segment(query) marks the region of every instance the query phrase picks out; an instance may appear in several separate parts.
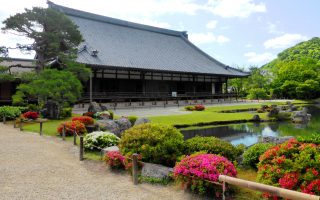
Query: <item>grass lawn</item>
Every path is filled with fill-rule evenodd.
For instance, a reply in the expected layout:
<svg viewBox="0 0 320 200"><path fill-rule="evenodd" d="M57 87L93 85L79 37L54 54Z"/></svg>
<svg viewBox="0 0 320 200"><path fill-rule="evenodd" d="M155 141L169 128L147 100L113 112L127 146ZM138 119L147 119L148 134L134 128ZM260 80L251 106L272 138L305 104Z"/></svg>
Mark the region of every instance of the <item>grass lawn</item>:
<svg viewBox="0 0 320 200"><path fill-rule="evenodd" d="M239 200L248 199L257 200L261 199L261 193L256 191L245 188L239 187L234 187L236 192L235 200ZM256 182L257 173L255 170L249 169L245 169L239 168L241 169L237 169L238 174L237 177L245 180Z"/></svg>

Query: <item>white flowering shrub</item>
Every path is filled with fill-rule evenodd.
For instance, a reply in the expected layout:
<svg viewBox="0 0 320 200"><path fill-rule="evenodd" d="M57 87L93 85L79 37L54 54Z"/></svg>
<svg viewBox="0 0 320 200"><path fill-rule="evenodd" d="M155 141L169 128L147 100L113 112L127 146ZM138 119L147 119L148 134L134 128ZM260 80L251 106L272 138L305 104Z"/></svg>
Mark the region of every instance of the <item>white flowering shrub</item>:
<svg viewBox="0 0 320 200"><path fill-rule="evenodd" d="M87 149L94 150L98 150L102 149L106 147L114 146L118 145L120 138L118 137L114 134L110 132L97 131L86 135L84 138L84 147Z"/></svg>

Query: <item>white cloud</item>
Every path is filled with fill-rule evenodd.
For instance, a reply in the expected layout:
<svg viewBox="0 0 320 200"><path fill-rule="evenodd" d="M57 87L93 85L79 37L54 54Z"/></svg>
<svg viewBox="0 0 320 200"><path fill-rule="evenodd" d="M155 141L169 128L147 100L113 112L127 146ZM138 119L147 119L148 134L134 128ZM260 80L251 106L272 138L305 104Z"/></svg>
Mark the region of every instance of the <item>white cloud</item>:
<svg viewBox="0 0 320 200"><path fill-rule="evenodd" d="M250 48L254 46L250 43L249 43L245 45L246 48Z"/></svg>
<svg viewBox="0 0 320 200"><path fill-rule="evenodd" d="M217 25L218 21L214 20L210 21L206 24L206 26L209 30L210 29L215 29Z"/></svg>
<svg viewBox="0 0 320 200"><path fill-rule="evenodd" d="M284 32L283 31L279 31L276 24L269 22L267 24L266 30L267 28L268 33L275 34L284 34Z"/></svg>
<svg viewBox="0 0 320 200"><path fill-rule="evenodd" d="M250 63L258 64L261 63L265 63L274 59L275 57L276 59L276 55L274 55L268 52L263 53L259 54L258 54L255 52L247 52L249 53L245 53L244 56L248 59L246 60Z"/></svg>
<svg viewBox="0 0 320 200"><path fill-rule="evenodd" d="M288 34L284 34L281 36L270 39L264 42L264 47L268 49L271 48L273 49L284 48L291 46L301 41L306 40L309 38L300 34L290 34L286 33Z"/></svg>
<svg viewBox="0 0 320 200"><path fill-rule="evenodd" d="M231 40L227 37L222 35L217 35L217 36L209 32L205 33L193 33L189 34L189 37L190 41L198 45L200 44L211 43L225 43L230 41Z"/></svg>
<svg viewBox="0 0 320 200"><path fill-rule="evenodd" d="M207 10L211 12L216 15L227 18L234 17L236 17L245 18L249 16L253 13L261 13L266 12L266 7L264 3L254 3L253 0L209 0L207 4Z"/></svg>

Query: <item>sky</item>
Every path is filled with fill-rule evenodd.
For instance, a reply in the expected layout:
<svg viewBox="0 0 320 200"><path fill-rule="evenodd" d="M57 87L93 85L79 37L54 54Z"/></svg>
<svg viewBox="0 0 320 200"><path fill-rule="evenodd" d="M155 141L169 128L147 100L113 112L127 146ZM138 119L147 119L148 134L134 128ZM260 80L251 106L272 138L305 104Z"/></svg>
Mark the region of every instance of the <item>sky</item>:
<svg viewBox="0 0 320 200"><path fill-rule="evenodd" d="M181 31L187 31L189 36L189 40L214 58L230 66L247 68L250 66L260 66L274 59L281 51L298 43L312 38L320 36L320 25L319 27L320 14L319 10L320 6L320 0L264 0L89 0L52 0L54 3L72 8L107 16L144 24ZM18 12L23 12L24 8L41 7L47 7L46 0L10 0L0 6L0 22ZM17 43L23 44L33 42L25 38L13 34L0 32L0 46L4 46L15 47ZM9 57L32 58L33 54L23 54L17 50L10 50ZM0 28L4 25L1 23Z"/></svg>

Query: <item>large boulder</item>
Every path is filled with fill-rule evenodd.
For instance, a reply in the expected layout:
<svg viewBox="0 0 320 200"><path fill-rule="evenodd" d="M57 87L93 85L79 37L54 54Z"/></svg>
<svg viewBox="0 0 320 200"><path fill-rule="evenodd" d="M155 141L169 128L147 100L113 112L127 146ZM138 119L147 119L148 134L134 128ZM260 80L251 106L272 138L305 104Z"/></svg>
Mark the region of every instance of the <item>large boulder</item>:
<svg viewBox="0 0 320 200"><path fill-rule="evenodd" d="M254 122L260 122L261 120L259 115L254 115L252 119Z"/></svg>
<svg viewBox="0 0 320 200"><path fill-rule="evenodd" d="M151 121L149 119L145 118L139 118L135 121L134 125L145 124L143 123L148 123Z"/></svg>
<svg viewBox="0 0 320 200"><path fill-rule="evenodd" d="M120 129L119 125L114 121L112 120L97 120L97 123L102 131L109 131L113 133L118 136L119 136L121 132Z"/></svg>
<svg viewBox="0 0 320 200"><path fill-rule="evenodd" d="M308 114L307 112L307 108L304 108L300 111L295 111L292 116L292 121L295 123L307 123L309 122L311 118L311 114Z"/></svg>
<svg viewBox="0 0 320 200"><path fill-rule="evenodd" d="M295 138L292 136L279 137L267 136L263 136L262 139L262 141L260 142L265 143L281 144L289 140L290 139Z"/></svg>
<svg viewBox="0 0 320 200"><path fill-rule="evenodd" d="M131 126L131 123L128 118L124 117L122 117L116 120L115 121L116 124L118 124L120 130L120 134L121 133L130 128L131 128L132 124Z"/></svg>
<svg viewBox="0 0 320 200"><path fill-rule="evenodd" d="M91 102L88 109L88 112L94 112L92 113L101 112L108 109L104 106L99 105L97 102Z"/></svg>
<svg viewBox="0 0 320 200"><path fill-rule="evenodd" d="M145 177L151 177L161 179L165 179L170 178L170 173L174 172L173 171L173 168L166 167L161 165L148 163L144 163L142 168L141 175Z"/></svg>

